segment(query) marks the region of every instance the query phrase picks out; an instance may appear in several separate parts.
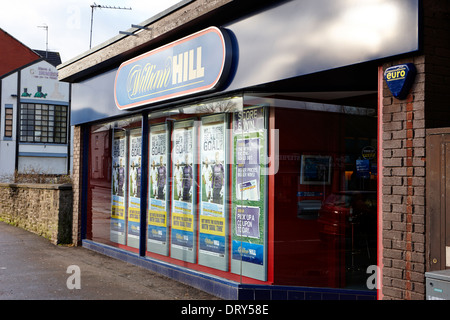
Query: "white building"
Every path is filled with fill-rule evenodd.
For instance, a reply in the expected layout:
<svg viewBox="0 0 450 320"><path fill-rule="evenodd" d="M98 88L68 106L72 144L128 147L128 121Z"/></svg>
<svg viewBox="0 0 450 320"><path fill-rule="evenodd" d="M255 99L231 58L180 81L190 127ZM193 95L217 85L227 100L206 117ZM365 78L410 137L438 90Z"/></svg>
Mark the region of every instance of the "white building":
<svg viewBox="0 0 450 320"><path fill-rule="evenodd" d="M70 170L70 132L69 128L70 104L70 84L58 81L58 72L55 66L60 63L59 53L47 52L34 51L43 57L42 58L0 76L0 101L1 105L0 124L0 178L10 177L16 170L20 173L27 172L50 174L68 174Z"/></svg>

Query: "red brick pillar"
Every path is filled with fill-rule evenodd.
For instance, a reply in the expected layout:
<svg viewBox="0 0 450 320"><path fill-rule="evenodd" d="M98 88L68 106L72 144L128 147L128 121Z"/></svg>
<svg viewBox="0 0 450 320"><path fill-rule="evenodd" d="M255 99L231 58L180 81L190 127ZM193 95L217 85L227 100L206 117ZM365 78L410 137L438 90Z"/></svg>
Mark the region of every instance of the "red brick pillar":
<svg viewBox="0 0 450 320"><path fill-rule="evenodd" d="M425 289L425 146L424 56L420 56L412 58L393 62L384 65L383 70L393 65L407 63L414 63L418 72L414 84L409 95L403 100L394 98L384 81L382 108L383 108L382 143L383 170L381 178L383 198L382 209L382 221L383 227L382 238L383 266L382 289L383 299L396 299L401 300L424 299Z"/></svg>

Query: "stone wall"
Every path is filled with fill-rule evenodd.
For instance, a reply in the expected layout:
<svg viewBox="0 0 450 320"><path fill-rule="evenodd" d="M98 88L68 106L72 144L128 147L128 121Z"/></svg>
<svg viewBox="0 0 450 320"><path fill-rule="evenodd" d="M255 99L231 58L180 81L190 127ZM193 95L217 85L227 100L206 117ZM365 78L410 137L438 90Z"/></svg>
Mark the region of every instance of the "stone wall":
<svg viewBox="0 0 450 320"><path fill-rule="evenodd" d="M0 220L37 234L46 238L55 244L68 244L72 243L72 205L73 201L72 188L70 184L57 185L43 184L14 184L0 183Z"/></svg>

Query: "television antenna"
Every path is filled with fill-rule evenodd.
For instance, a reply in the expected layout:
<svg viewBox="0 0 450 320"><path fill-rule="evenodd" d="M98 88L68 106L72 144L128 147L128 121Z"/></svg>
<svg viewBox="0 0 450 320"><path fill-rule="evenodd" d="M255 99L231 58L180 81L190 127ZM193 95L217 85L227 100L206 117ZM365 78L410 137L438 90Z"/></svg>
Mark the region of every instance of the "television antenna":
<svg viewBox="0 0 450 320"><path fill-rule="evenodd" d="M109 9L128 10L132 10L132 8L111 6L107 5L99 5L94 2L94 4L90 5L91 9L91 18L90 37L90 44L89 49L91 49L92 45L92 35L93 21L93 17L94 9L98 8L101 9Z"/></svg>
<svg viewBox="0 0 450 320"><path fill-rule="evenodd" d="M39 28L41 28L45 30L46 32L46 58L48 58L48 26L45 24L41 26L36 26Z"/></svg>

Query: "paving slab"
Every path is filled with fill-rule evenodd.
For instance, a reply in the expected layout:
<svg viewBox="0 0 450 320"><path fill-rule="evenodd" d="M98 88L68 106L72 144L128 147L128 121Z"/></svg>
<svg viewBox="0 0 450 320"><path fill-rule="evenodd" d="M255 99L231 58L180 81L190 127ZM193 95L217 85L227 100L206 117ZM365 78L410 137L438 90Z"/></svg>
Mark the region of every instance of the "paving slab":
<svg viewBox="0 0 450 320"><path fill-rule="evenodd" d="M51 243L46 239L25 230L0 222L0 300L220 300L210 294L165 277L146 269L101 254L82 247L66 246L57 246Z"/></svg>

